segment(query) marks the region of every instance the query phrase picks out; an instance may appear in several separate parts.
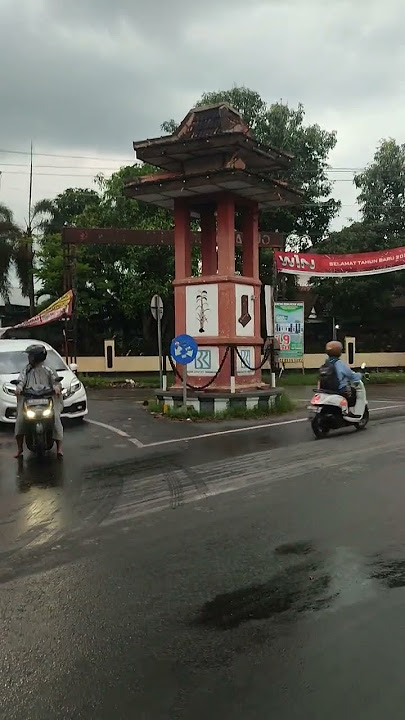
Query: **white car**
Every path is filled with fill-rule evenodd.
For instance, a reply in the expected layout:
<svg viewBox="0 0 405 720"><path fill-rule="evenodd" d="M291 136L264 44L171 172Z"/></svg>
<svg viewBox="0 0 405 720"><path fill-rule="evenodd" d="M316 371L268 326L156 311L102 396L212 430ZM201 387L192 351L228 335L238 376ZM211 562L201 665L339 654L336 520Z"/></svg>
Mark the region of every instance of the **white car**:
<svg viewBox="0 0 405 720"><path fill-rule="evenodd" d="M15 423L17 403L13 385L10 386L10 382L17 379L20 373L28 363L28 357L25 351L31 344L40 344L47 348L47 357L45 364L57 373L62 380L64 407L62 417L72 419L83 419L88 413L87 395L84 387L73 371L50 345L42 341L30 340L8 340L0 339L0 423Z"/></svg>

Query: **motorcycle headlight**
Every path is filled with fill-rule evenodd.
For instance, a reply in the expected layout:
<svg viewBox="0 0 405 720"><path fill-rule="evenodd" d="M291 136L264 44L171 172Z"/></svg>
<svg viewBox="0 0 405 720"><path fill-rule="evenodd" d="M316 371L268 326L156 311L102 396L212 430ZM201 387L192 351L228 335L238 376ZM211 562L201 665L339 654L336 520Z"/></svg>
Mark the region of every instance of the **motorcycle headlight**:
<svg viewBox="0 0 405 720"><path fill-rule="evenodd" d="M75 379L71 382L70 389L70 393L72 393L72 394L76 392L81 389L81 384L80 380L76 379Z"/></svg>
<svg viewBox="0 0 405 720"><path fill-rule="evenodd" d="M33 419L37 416L36 415L35 411L31 410L32 409L27 409L26 411L26 415L28 419Z"/></svg>

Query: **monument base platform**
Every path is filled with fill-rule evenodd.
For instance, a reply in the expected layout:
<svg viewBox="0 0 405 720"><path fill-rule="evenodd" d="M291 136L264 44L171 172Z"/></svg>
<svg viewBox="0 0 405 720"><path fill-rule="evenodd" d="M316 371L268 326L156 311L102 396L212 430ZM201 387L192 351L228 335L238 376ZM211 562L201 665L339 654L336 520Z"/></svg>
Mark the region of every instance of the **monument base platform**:
<svg viewBox="0 0 405 720"><path fill-rule="evenodd" d="M187 407L193 407L195 411L201 413L214 414L223 412L229 409L252 410L257 408L265 410L276 407L282 394L282 390L278 388L274 389L269 388L267 389L259 389L232 393L228 391L218 392L200 391L188 391L187 398ZM169 407L181 407L183 404L183 395L182 391L174 388L165 391L156 390L157 401Z"/></svg>

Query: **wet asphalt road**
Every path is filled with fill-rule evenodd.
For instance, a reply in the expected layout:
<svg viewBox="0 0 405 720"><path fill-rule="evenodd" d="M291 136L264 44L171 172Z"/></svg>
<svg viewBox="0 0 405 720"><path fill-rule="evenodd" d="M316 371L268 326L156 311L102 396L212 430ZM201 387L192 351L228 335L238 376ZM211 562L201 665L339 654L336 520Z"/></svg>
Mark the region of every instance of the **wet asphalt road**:
<svg viewBox="0 0 405 720"><path fill-rule="evenodd" d="M405 630L404 418L381 415L364 433L344 432L320 442L313 441L306 422L256 431L146 448L135 447L128 439L95 425L67 428L65 461L25 459L21 466L10 460L12 437L4 430L0 435L0 610L1 616L0 717L32 720L74 718L105 720L187 718L256 719L403 718L405 694L403 686ZM130 436L147 432L141 418L117 400L114 404L95 403L93 417L104 423L120 423Z"/></svg>

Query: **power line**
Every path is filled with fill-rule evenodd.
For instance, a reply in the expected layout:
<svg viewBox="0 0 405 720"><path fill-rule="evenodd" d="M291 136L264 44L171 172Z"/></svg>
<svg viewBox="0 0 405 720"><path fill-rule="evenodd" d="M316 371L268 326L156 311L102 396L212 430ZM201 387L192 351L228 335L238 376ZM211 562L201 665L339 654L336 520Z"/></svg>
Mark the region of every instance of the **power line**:
<svg viewBox="0 0 405 720"><path fill-rule="evenodd" d="M125 163L126 161L124 157L118 158L109 158L98 156L76 155L66 154L48 153L34 152L33 155L40 157L50 157L66 159L88 160L109 162L116 163ZM364 171L367 167L347 167L331 166L324 169L328 172L348 172L355 173ZM30 151L25 151L13 149L0 149L0 153L7 154L13 154L30 156ZM133 159L128 161L128 164L134 164L136 160Z"/></svg>
<svg viewBox="0 0 405 720"><path fill-rule="evenodd" d="M50 153L46 153L34 152L33 155L35 156L50 157L70 159L79 159L94 160L94 161L101 160L105 160L120 163L125 162L125 158L111 158L99 157L80 155L71 155ZM0 149L0 153L7 154L13 154L29 156L31 152L25 151L5 149Z"/></svg>

